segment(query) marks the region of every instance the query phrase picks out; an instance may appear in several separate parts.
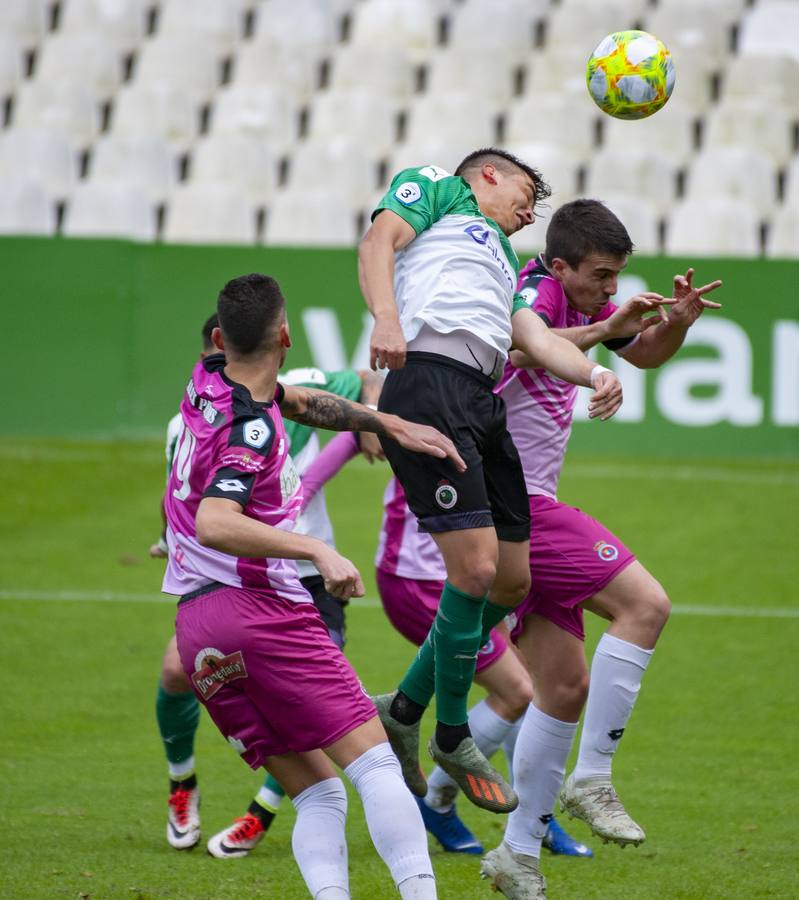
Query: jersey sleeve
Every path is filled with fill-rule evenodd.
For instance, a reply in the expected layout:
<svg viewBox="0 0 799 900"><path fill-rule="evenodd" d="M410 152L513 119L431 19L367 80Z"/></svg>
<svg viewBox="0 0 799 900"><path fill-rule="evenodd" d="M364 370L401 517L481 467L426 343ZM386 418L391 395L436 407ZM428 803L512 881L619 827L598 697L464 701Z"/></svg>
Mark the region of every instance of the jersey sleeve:
<svg viewBox="0 0 799 900"><path fill-rule="evenodd" d="M249 415L236 418L227 436L227 441L216 447L210 468L211 475L203 493L203 497L220 497L233 500L245 507L250 498L257 474L265 469L274 444L275 434L274 425L268 416Z"/></svg>
<svg viewBox="0 0 799 900"><path fill-rule="evenodd" d="M558 283L548 276L533 275L521 281L520 288L514 298L513 314L520 308L528 308L537 314L551 327L558 319L562 303L562 291Z"/></svg>
<svg viewBox="0 0 799 900"><path fill-rule="evenodd" d="M639 335L612 339L602 342L606 348L617 353L630 347L638 339ZM611 317L618 308L613 302L608 302L597 314L590 319L590 323L604 321Z"/></svg>
<svg viewBox="0 0 799 900"><path fill-rule="evenodd" d="M442 208L442 182L453 177L448 172L435 166L426 166L419 168L405 169L395 176L387 192L372 214L372 220L383 210L387 209L397 214L413 227L417 235L428 228L443 215L446 210Z"/></svg>

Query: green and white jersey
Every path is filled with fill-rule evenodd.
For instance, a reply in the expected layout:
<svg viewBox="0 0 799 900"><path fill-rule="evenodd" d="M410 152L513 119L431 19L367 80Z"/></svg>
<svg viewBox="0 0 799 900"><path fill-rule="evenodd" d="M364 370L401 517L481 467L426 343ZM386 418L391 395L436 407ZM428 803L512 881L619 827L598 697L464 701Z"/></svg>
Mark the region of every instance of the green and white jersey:
<svg viewBox="0 0 799 900"><path fill-rule="evenodd" d="M349 400L359 400L362 388L361 378L355 370L326 372L316 368L291 369L277 378L284 385L311 387L328 391ZM284 426L289 445L288 449L298 473L301 477L320 452L320 444L316 429L284 418ZM330 546L335 547L332 525L327 512L324 492L320 489L296 521L294 532L308 535L322 540ZM296 560L301 579L318 574L317 569L308 560Z"/></svg>
<svg viewBox="0 0 799 900"><path fill-rule="evenodd" d="M442 334L464 329L506 357L511 345L511 322L519 262L507 237L496 222L482 214L468 182L436 166L428 165L420 168L405 169L395 176L387 193L373 214L373 218L385 208L400 216L414 228L417 236L395 256L394 288L403 335L410 344L424 324Z"/></svg>

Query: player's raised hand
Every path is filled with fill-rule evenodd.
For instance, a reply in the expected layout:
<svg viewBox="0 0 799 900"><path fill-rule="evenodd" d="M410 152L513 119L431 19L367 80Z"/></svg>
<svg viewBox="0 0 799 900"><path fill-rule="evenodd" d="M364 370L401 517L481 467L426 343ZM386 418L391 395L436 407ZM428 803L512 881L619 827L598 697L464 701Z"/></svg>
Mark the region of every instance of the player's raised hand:
<svg viewBox="0 0 799 900"><path fill-rule="evenodd" d="M405 363L406 347L406 342L399 323L396 319L376 319L372 332L370 343L370 365L373 370L387 368L391 370L403 367Z"/></svg>
<svg viewBox="0 0 799 900"><path fill-rule="evenodd" d="M348 600L352 597L361 597L365 593L363 583L359 572L354 564L331 548L324 544L323 547L313 560L324 581L325 590L342 600Z"/></svg>
<svg viewBox="0 0 799 900"><path fill-rule="evenodd" d="M465 471L467 467L457 450L453 442L434 427L408 421L392 415L387 428L388 436L395 440L403 447L412 451L425 453L440 458L450 458L459 472Z"/></svg>
<svg viewBox="0 0 799 900"><path fill-rule="evenodd" d="M603 421L612 417L621 406L623 401L623 394L621 382L616 374L608 370L602 370L593 377L592 381L595 391L589 402L589 418L599 418Z"/></svg>
<svg viewBox="0 0 799 900"><path fill-rule="evenodd" d="M684 276L679 274L674 276L674 301L671 309L667 311L667 307L661 307L660 312L664 320L687 327L693 324L706 309L716 309L721 308L721 304L713 301L704 299L705 295L715 290L722 285L722 281L717 279L700 287L693 287L694 268L689 268Z"/></svg>
<svg viewBox="0 0 799 900"><path fill-rule="evenodd" d="M671 298L665 298L660 294L652 292L643 292L625 301L606 321L610 339L631 337L659 324L662 320L660 316L649 314L654 312L666 304L673 302Z"/></svg>

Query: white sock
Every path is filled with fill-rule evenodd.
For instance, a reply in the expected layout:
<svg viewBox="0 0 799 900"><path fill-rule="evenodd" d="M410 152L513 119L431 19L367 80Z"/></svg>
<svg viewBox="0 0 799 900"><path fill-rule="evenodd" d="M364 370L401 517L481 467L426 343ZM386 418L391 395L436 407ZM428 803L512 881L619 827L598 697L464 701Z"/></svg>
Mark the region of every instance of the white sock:
<svg viewBox="0 0 799 900"><path fill-rule="evenodd" d="M510 774L510 780L512 786L514 757L516 745L524 717L524 713L516 721L512 723L503 742L502 747L507 760L508 769Z"/></svg>
<svg viewBox="0 0 799 900"><path fill-rule="evenodd" d="M612 759L638 696L641 680L654 651L644 649L606 633L599 640L592 662L589 691L574 778L578 780L600 776L610 776Z"/></svg>
<svg viewBox="0 0 799 900"><path fill-rule="evenodd" d="M259 790L256 799L260 806L271 812L276 813L280 806L285 795L280 795L272 791L264 784Z"/></svg>
<svg viewBox="0 0 799 900"><path fill-rule="evenodd" d="M502 718L490 708L485 699L470 709L468 716L468 722L471 733L477 747L488 760L501 746L513 724ZM440 767L436 767L428 779L428 792L425 798L427 805L441 812L446 812L452 807L453 788L457 789L456 783Z"/></svg>
<svg viewBox="0 0 799 900"><path fill-rule="evenodd" d="M195 770L195 757L192 755L181 762L175 763L167 760L169 776L173 780L178 781L183 780L190 776Z"/></svg>
<svg viewBox="0 0 799 900"><path fill-rule="evenodd" d="M295 859L312 897L333 900L349 897L348 860L345 827L347 811L347 795L342 780L336 777L318 782L292 798L297 814L292 836L292 846Z"/></svg>
<svg viewBox="0 0 799 900"><path fill-rule="evenodd" d="M376 850L388 867L403 897L424 899L436 897L435 881L428 851L427 835L419 810L402 777L400 765L389 744L385 742L372 747L343 770L361 797L368 829ZM402 893L404 883L410 880L409 891L412 887L415 892Z"/></svg>
<svg viewBox="0 0 799 900"><path fill-rule="evenodd" d="M524 717L514 757L514 787L519 797L519 806L508 817L504 839L505 843L515 852L540 858L541 841L546 832L557 796L563 781L566 763L577 728L577 723L564 722L553 718L539 710L531 703Z"/></svg>

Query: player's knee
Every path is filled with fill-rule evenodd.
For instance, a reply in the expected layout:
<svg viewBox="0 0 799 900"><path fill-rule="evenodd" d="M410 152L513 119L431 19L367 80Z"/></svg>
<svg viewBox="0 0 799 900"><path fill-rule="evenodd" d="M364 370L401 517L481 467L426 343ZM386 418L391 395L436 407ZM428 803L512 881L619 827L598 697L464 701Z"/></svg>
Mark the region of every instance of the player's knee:
<svg viewBox="0 0 799 900"><path fill-rule="evenodd" d="M496 576L496 561L489 557L478 557L469 565L459 572L455 578L450 577L450 582L464 592L474 597L484 597L491 588Z"/></svg>
<svg viewBox="0 0 799 900"><path fill-rule="evenodd" d="M161 673L161 684L165 692L172 694L188 692L192 689L188 678L178 660L168 658L164 660Z"/></svg>
<svg viewBox="0 0 799 900"><path fill-rule="evenodd" d="M525 568L511 571L507 570L498 572L491 590L491 596L492 602L512 608L518 605L526 597L530 590L531 582L529 570Z"/></svg>
<svg viewBox="0 0 799 900"><path fill-rule="evenodd" d="M644 597L640 607L641 615L651 629L659 633L665 625L671 612L671 603L665 591L658 582L653 581L652 587Z"/></svg>
<svg viewBox="0 0 799 900"><path fill-rule="evenodd" d="M557 684L547 691L548 698L553 708L558 711L558 718L570 721L576 721L579 717L587 699L589 686L589 674L587 670L580 670L572 673L568 673L561 677Z"/></svg>
<svg viewBox="0 0 799 900"><path fill-rule="evenodd" d="M531 680L527 678L515 676L509 679L502 692L502 701L507 712L502 718L514 722L522 716L533 699L533 690Z"/></svg>

